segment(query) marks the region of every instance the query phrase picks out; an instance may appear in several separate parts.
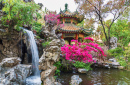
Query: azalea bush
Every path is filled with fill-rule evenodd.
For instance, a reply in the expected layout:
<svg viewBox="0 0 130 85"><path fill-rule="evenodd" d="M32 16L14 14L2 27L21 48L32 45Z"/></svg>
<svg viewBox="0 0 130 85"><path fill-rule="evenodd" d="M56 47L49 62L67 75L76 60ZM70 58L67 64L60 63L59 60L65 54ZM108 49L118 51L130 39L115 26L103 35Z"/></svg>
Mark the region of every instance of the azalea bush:
<svg viewBox="0 0 130 85"><path fill-rule="evenodd" d="M76 40L71 40L71 42L75 42L76 43L72 45L66 44L62 47L61 48L62 54L63 52L63 56L66 60L73 61L71 60L83 62L85 63L87 62L91 63L94 62L93 58L95 57L92 55L94 51L95 52L97 53L97 57L99 57L104 58L102 57L107 55L104 54L104 52L101 47L98 47L100 46L92 41L95 41L91 38L90 37L86 37L84 41L81 43Z"/></svg>

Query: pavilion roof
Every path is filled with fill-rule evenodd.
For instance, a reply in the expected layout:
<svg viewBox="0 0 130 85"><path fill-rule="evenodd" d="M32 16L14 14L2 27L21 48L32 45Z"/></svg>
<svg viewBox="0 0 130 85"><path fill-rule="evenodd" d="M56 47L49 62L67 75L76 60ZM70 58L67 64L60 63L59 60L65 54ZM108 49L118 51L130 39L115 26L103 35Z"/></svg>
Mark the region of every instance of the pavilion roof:
<svg viewBox="0 0 130 85"><path fill-rule="evenodd" d="M63 27L57 26L54 27L55 31L57 32L70 33L82 33L86 35L87 35L91 34L91 30L88 30L77 26L73 24L64 24L64 26Z"/></svg>
<svg viewBox="0 0 130 85"><path fill-rule="evenodd" d="M79 23L83 21L84 17L84 16L79 14L77 10L75 12L71 12L68 8L68 4L65 4L65 9L64 10L60 10L60 14L59 12L61 18L62 17L71 17L76 18Z"/></svg>

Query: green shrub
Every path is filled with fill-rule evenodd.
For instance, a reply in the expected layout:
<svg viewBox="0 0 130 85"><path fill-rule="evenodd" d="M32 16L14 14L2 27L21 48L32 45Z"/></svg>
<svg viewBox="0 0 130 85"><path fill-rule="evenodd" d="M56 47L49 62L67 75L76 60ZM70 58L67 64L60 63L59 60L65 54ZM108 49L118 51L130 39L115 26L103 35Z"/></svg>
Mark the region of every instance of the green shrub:
<svg viewBox="0 0 130 85"><path fill-rule="evenodd" d="M109 50L108 52L109 52L111 56L115 57L120 64L120 65L125 67L129 64L127 63L130 62L130 55L129 51L130 53L130 48L128 47L126 47L123 49L119 47L118 48Z"/></svg>
<svg viewBox="0 0 130 85"><path fill-rule="evenodd" d="M33 22L35 22L34 18L33 20L34 15L33 17L34 13L36 16L34 16L38 18L38 14L40 14L36 11L40 9L38 8L41 7L33 2L31 2L27 3L22 0L0 0L4 5L3 9L1 10L3 11L7 14L6 15L2 17L2 20L4 27L5 25L8 26L9 30L13 29L14 27L18 30L20 30L19 26L20 27L23 27L21 26L26 25L31 26Z"/></svg>
<svg viewBox="0 0 130 85"><path fill-rule="evenodd" d="M77 61L74 63L72 64L77 68L85 68L86 70L87 71L92 70L91 66L90 68L91 64L87 64L82 62Z"/></svg>
<svg viewBox="0 0 130 85"><path fill-rule="evenodd" d="M42 24L37 22L34 22L32 25L32 29L36 31L38 35L39 34L40 34L42 26Z"/></svg>
<svg viewBox="0 0 130 85"><path fill-rule="evenodd" d="M56 69L55 74L56 75L60 76L60 71L62 67L61 61L58 61L53 65L57 67L57 71Z"/></svg>
<svg viewBox="0 0 130 85"><path fill-rule="evenodd" d="M45 47L50 45L50 42L48 41L44 42L43 41L42 46Z"/></svg>
<svg viewBox="0 0 130 85"><path fill-rule="evenodd" d="M108 49L108 54L109 52L111 56L116 57L122 56L124 53L123 49L119 47L117 47L117 48L109 50Z"/></svg>

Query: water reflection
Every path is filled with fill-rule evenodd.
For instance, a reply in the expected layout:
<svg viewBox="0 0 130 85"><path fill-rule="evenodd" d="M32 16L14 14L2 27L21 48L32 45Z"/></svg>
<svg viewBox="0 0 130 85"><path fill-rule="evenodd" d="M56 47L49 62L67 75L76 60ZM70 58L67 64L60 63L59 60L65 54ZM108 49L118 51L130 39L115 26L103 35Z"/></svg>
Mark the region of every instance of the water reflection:
<svg viewBox="0 0 130 85"><path fill-rule="evenodd" d="M87 74L76 74L79 75L80 79L81 77L83 81L81 84L82 85L130 85L130 73L129 71L125 71L116 69L95 69L92 71L87 72ZM69 85L70 80L72 75L75 75L71 73L61 73L61 75L59 78L58 76L58 80L64 85Z"/></svg>

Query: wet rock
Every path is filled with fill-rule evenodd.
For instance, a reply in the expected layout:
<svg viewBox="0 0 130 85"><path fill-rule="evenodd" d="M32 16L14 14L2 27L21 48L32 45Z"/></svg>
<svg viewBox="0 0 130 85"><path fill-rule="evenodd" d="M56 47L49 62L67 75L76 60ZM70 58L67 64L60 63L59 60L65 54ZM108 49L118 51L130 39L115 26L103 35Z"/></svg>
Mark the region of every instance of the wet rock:
<svg viewBox="0 0 130 85"><path fill-rule="evenodd" d="M29 76L30 76L30 75L32 72L32 66L30 65L26 65L20 64L16 66L7 70L8 71L2 71L3 75L0 77L2 78L1 83L5 85L19 85L23 84L24 80Z"/></svg>
<svg viewBox="0 0 130 85"><path fill-rule="evenodd" d="M73 75L71 78L71 83L69 84L74 85L79 85L82 81L82 79L78 77L80 76L78 75Z"/></svg>
<svg viewBox="0 0 130 85"><path fill-rule="evenodd" d="M81 73L86 73L87 72L86 69L82 68L78 68L78 72Z"/></svg>
<svg viewBox="0 0 130 85"><path fill-rule="evenodd" d="M118 66L118 69L124 69L124 67L122 66Z"/></svg>
<svg viewBox="0 0 130 85"><path fill-rule="evenodd" d="M115 58L111 58L110 60L109 58L109 61L114 62L116 62L116 59Z"/></svg>
<svg viewBox="0 0 130 85"><path fill-rule="evenodd" d="M119 62L112 62L112 65L115 66L120 66Z"/></svg>
<svg viewBox="0 0 130 85"><path fill-rule="evenodd" d="M21 59L17 57L12 57L14 58L6 58L2 60L1 65L3 67L12 67L18 65L21 61Z"/></svg>

